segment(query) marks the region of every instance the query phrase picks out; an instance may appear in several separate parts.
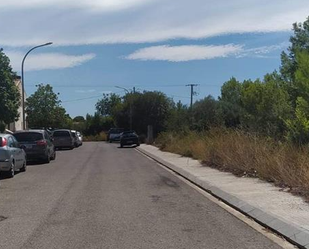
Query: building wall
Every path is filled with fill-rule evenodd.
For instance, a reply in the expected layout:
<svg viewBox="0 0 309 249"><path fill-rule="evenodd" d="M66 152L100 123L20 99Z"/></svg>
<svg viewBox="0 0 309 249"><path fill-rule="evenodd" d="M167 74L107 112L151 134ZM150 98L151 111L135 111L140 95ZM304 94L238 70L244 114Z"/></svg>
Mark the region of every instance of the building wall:
<svg viewBox="0 0 309 249"><path fill-rule="evenodd" d="M23 112L22 104L21 102L19 109L18 108L19 117L17 121L10 123L7 127L7 129L14 132L18 130L22 130L23 128L23 124L22 120ZM15 81L16 86L17 86L19 91L22 97L22 88L21 79L19 78L18 77ZM25 101L26 99L26 93L25 95ZM26 130L27 128L27 122L26 124Z"/></svg>

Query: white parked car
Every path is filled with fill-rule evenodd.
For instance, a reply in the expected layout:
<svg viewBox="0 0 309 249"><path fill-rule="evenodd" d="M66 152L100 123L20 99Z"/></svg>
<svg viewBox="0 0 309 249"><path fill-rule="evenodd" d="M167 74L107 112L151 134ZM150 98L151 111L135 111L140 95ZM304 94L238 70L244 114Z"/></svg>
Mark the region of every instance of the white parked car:
<svg viewBox="0 0 309 249"><path fill-rule="evenodd" d="M77 131L76 135L77 133L78 146L82 146L83 142L83 138L80 132Z"/></svg>

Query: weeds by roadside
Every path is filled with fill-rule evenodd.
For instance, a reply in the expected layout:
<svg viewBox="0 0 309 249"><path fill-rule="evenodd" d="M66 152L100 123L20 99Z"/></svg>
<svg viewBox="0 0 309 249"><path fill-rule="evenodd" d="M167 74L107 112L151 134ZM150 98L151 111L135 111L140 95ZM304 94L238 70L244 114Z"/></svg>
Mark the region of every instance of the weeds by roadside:
<svg viewBox="0 0 309 249"><path fill-rule="evenodd" d="M97 135L84 136L83 139L84 142L97 141L107 141L107 136L105 132L102 132Z"/></svg>
<svg viewBox="0 0 309 249"><path fill-rule="evenodd" d="M271 182L280 187L289 189L293 193L309 198L309 147L299 147L286 143L281 143L270 139L252 135L239 131L233 131L226 129L213 129L208 132L202 133L193 132L177 133L168 132L160 134L156 143L162 150L179 154L185 156L200 160L209 166L217 168L221 170L231 172L238 176L243 176L256 177Z"/></svg>

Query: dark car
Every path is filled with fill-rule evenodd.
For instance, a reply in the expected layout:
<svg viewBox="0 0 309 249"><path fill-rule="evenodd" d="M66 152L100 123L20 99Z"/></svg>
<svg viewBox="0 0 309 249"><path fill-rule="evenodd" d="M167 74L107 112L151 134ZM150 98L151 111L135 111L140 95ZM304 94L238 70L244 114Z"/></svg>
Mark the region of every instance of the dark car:
<svg viewBox="0 0 309 249"><path fill-rule="evenodd" d="M68 148L73 149L75 146L75 140L71 132L71 130L64 129L60 129L58 130L54 130L52 134L54 140L54 144L56 148L60 149L61 148Z"/></svg>
<svg viewBox="0 0 309 249"><path fill-rule="evenodd" d="M138 135L133 131L126 131L121 134L120 142L120 146L121 148L127 145L134 145L139 146L140 144Z"/></svg>
<svg viewBox="0 0 309 249"><path fill-rule="evenodd" d="M26 153L27 159L27 161L36 160L44 161L44 162L48 163L56 158L56 153L54 145L52 140L50 136L47 131L43 130L30 130L26 131L18 131L13 134L13 135L19 143L23 148Z"/></svg>
<svg viewBox="0 0 309 249"><path fill-rule="evenodd" d="M123 133L124 129L122 128L111 128L108 132L107 136L107 140L111 143L114 141L120 141L121 134Z"/></svg>

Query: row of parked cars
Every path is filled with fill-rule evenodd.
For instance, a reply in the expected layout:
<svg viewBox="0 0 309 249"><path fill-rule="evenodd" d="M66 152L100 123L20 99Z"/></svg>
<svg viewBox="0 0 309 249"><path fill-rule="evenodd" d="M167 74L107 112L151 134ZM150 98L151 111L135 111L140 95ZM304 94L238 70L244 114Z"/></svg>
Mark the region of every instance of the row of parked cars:
<svg viewBox="0 0 309 249"><path fill-rule="evenodd" d="M82 136L78 131L63 129L52 130L54 131L39 129L32 129L30 130L24 130L9 134L0 134L0 173L5 175L8 177L14 177L16 171L26 171L26 166L28 161L40 161L46 163L56 159L56 149L67 148L72 149L82 145Z"/></svg>

